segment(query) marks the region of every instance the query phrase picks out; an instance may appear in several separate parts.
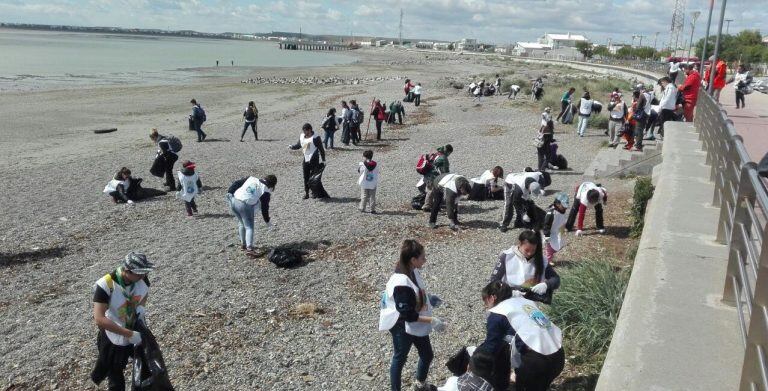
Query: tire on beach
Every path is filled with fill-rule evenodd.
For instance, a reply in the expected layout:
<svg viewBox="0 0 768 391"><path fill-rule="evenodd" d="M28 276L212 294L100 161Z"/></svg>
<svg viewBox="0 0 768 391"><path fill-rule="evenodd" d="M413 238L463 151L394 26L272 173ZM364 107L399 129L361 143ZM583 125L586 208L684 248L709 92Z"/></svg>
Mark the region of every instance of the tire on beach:
<svg viewBox="0 0 768 391"><path fill-rule="evenodd" d="M117 128L107 128L103 129L99 129L93 130L93 133L98 134L103 134L110 133L114 132L118 130Z"/></svg>

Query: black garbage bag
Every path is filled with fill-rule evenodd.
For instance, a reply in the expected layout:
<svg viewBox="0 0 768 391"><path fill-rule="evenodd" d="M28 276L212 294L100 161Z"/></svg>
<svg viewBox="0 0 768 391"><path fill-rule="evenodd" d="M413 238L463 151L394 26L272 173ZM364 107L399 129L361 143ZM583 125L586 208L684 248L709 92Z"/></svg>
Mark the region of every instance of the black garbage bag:
<svg viewBox="0 0 768 391"><path fill-rule="evenodd" d="M158 153L154 160L150 170L151 175L161 178L163 178L165 174L165 170L166 162L164 157L162 154Z"/></svg>
<svg viewBox="0 0 768 391"><path fill-rule="evenodd" d="M426 200L426 193L419 193L419 194L413 197L412 200L411 204L412 208L416 210L420 210L423 206Z"/></svg>
<svg viewBox="0 0 768 391"><path fill-rule="evenodd" d="M162 353L154 336L151 332L141 320L137 320L134 329L142 334L142 343L134 348L133 362L132 387L132 391L173 391L174 389L170 381Z"/></svg>
<svg viewBox="0 0 768 391"><path fill-rule="evenodd" d="M309 183L309 188L312 193L312 198L328 198L330 197L324 188L322 184L322 175L325 168L325 164L321 164L316 172L310 176L308 183Z"/></svg>
<svg viewBox="0 0 768 391"><path fill-rule="evenodd" d="M551 164L556 167L560 170L564 170L568 169L568 163L566 158L561 154L558 154L552 159Z"/></svg>
<svg viewBox="0 0 768 391"><path fill-rule="evenodd" d="M540 184L541 188L545 188L551 185L552 181L550 172L543 171L545 172L542 172L542 178L540 182Z"/></svg>
<svg viewBox="0 0 768 391"><path fill-rule="evenodd" d="M280 268L292 268L298 266L302 263L305 252L291 247L281 246L270 251L268 255L268 260Z"/></svg>
<svg viewBox="0 0 768 391"><path fill-rule="evenodd" d="M530 219L530 223L527 225L532 229L538 231L542 229L544 224L544 220L546 216L546 211L538 206L532 201L528 201L526 204L525 213Z"/></svg>
<svg viewBox="0 0 768 391"><path fill-rule="evenodd" d="M129 199L136 201L142 200L167 194L167 192L161 190L150 188L146 188L141 185L143 178L133 178L133 176L130 180L130 184L126 193Z"/></svg>
<svg viewBox="0 0 768 391"><path fill-rule="evenodd" d="M189 117L188 122L188 130L192 131L196 130L195 127L195 122L193 118L191 117Z"/></svg>

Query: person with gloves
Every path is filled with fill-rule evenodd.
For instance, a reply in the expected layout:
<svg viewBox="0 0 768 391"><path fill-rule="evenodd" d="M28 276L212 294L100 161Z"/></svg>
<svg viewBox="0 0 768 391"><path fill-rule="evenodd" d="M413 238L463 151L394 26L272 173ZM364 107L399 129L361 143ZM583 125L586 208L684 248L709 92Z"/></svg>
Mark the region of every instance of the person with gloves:
<svg viewBox="0 0 768 391"><path fill-rule="evenodd" d="M569 206L569 196L565 193L561 192L556 195L554 201L547 211L541 233L543 241L542 242L544 257L548 264L554 265L553 256L565 246L564 228L567 221L566 211Z"/></svg>
<svg viewBox="0 0 768 391"><path fill-rule="evenodd" d="M399 259L381 297L379 327L379 331L389 331L392 337L394 351L390 368L391 391L402 391L402 371L411 347L415 345L419 358L415 377L416 381L414 389L427 391L435 388L426 381L433 357L433 351L429 336L432 331L443 332L446 328L446 323L432 314L433 308L438 308L443 302L438 296L428 294L426 285L420 275L420 270L426 263L425 248L417 241L410 238L402 242Z"/></svg>
<svg viewBox="0 0 768 391"><path fill-rule="evenodd" d="M432 189L432 198L429 222L429 227L434 229L436 226L437 217L444 201L446 204L448 217L450 222L449 227L454 230L458 229L459 222L458 219L458 203L460 198L468 196L471 191L471 186L468 180L463 176L455 174L443 174L438 176L433 180Z"/></svg>
<svg viewBox="0 0 768 391"><path fill-rule="evenodd" d="M93 313L94 321L99 330L97 338L98 357L90 379L97 385L107 378L109 390L125 390L124 369L133 353L133 347L142 343L141 334L133 329L137 319L144 320L146 303L150 285L147 275L155 267L143 253L131 252L125 256L121 266L98 280L93 289Z"/></svg>
<svg viewBox="0 0 768 391"><path fill-rule="evenodd" d="M104 187L103 193L109 195L112 199L114 203L122 203L133 204L133 202L128 195L128 190L130 185L131 175L131 170L123 166L119 171L118 170L111 181Z"/></svg>
<svg viewBox="0 0 768 391"><path fill-rule="evenodd" d="M526 288L530 291L525 293L525 297L534 300L550 303L553 291L560 287L560 277L543 256L541 245L542 241L540 233L533 230L525 230L518 236L518 244L501 253L497 262L491 274L490 282L500 281L514 288ZM523 296L522 292L516 291L516 295Z"/></svg>
<svg viewBox="0 0 768 391"><path fill-rule="evenodd" d="M376 214L375 206L376 192L380 177L380 167L373 159L373 150L367 150L363 152L364 161L358 163L358 174L360 175L358 182L361 188L361 199L359 207L360 212L365 212L366 205L370 205L370 214Z"/></svg>
<svg viewBox="0 0 768 391"><path fill-rule="evenodd" d="M578 215L576 236L580 236L583 231L583 226L584 218L587 207L594 207L595 211L596 226L600 234L605 233L603 218L603 205L607 203L607 194L606 189L597 184L590 182L583 182L577 189L575 195L573 204L567 221L565 227L568 232L572 231Z"/></svg>
<svg viewBox="0 0 768 391"><path fill-rule="evenodd" d="M487 330L486 339L477 349L498 352L508 344L512 354L505 354L515 372L515 390L527 391L532 390L548 390L551 384L560 374L564 368L565 358L562 342L562 332L538 307L537 303L522 297L508 285L495 281L485 286L482 291L482 299L488 312L486 324ZM509 385L507 381L505 384L494 384L495 390L507 390Z"/></svg>
<svg viewBox="0 0 768 391"><path fill-rule="evenodd" d="M242 249L246 251L248 256L253 254L254 214L256 206L260 206L263 218L269 230L274 229L269 214L269 209L271 194L274 190L277 182L276 176L272 175L268 175L261 179L251 176L233 182L227 191L227 198L230 205L230 209L238 220L238 232Z"/></svg>
<svg viewBox="0 0 768 391"><path fill-rule="evenodd" d="M312 127L309 123L305 123L302 127L302 132L297 143L289 146L289 149L296 150L301 149L303 153L303 164L302 162L305 195L302 199L309 199L309 180L311 176L321 171L325 164L325 151L320 136L314 132ZM313 198L317 195L313 194Z"/></svg>
<svg viewBox="0 0 768 391"><path fill-rule="evenodd" d="M531 196L538 197L544 195L543 184L546 184L546 177L542 172L529 171L531 172L513 173L508 175L505 179L505 189L504 191L505 203L503 219L499 227L500 232L506 232L512 219L513 213L515 216L514 228L522 227L531 222L530 218L526 212L527 207L531 200Z"/></svg>

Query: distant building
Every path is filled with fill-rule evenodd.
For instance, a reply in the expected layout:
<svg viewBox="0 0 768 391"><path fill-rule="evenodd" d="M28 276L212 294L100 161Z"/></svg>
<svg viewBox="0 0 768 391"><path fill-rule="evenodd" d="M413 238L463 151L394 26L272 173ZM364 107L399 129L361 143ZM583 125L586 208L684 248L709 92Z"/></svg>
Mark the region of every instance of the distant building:
<svg viewBox="0 0 768 391"><path fill-rule="evenodd" d="M444 42L439 42L434 44L433 48L437 50L452 50L453 46L453 44L452 43Z"/></svg>
<svg viewBox="0 0 768 391"><path fill-rule="evenodd" d="M496 46L492 44L478 44L477 49L478 51L483 52L494 52Z"/></svg>
<svg viewBox="0 0 768 391"><path fill-rule="evenodd" d="M455 50L460 51L477 51L478 46L477 39L467 39L465 38L458 42L455 46Z"/></svg>
<svg viewBox="0 0 768 391"><path fill-rule="evenodd" d="M626 47L630 47L630 44L620 43L615 43L617 44L612 44L606 47L611 54L615 55L621 48Z"/></svg>
<svg viewBox="0 0 768 391"><path fill-rule="evenodd" d="M546 34L539 39L539 43L546 45L554 49L557 49L563 47L569 47L574 48L578 42L588 42L588 39L582 35L574 35L570 33L564 34Z"/></svg>
<svg viewBox="0 0 768 391"><path fill-rule="evenodd" d="M531 56L542 55L551 50L553 50L551 46L545 44L533 42L517 42L513 50L513 54L520 56Z"/></svg>
<svg viewBox="0 0 768 391"><path fill-rule="evenodd" d="M494 53L505 54L511 54L512 52L512 47L508 46L503 46L505 47L496 47L494 51L496 52Z"/></svg>
<svg viewBox="0 0 768 391"><path fill-rule="evenodd" d="M762 39L762 41L763 45L768 46L768 36L764 36Z"/></svg>
<svg viewBox="0 0 768 391"><path fill-rule="evenodd" d="M434 47L434 42L422 41L415 43L415 47L421 49L433 49Z"/></svg>

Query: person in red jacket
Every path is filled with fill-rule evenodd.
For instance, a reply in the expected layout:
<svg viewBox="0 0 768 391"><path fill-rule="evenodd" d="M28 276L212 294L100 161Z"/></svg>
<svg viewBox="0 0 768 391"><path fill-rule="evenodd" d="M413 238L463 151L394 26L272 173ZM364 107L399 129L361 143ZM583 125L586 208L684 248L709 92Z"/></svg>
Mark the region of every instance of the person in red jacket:
<svg viewBox="0 0 768 391"><path fill-rule="evenodd" d="M693 64L689 64L685 67L686 78L683 84L678 89L683 93L684 103L683 107L684 109L684 117L687 122L692 122L693 120L694 109L697 101L698 92L701 84L701 77Z"/></svg>
<svg viewBox="0 0 768 391"><path fill-rule="evenodd" d="M413 94L412 90L414 87L414 85L409 78L405 80L404 88L404 92L406 96L404 100L402 101L409 102L413 101Z"/></svg>
<svg viewBox="0 0 768 391"><path fill-rule="evenodd" d="M715 72L713 84L713 89L712 93L715 100L719 103L719 98L721 90L725 87L726 81L727 65L722 59L718 59L715 68ZM714 62L714 57L709 60ZM707 82L709 81L707 78Z"/></svg>
<svg viewBox="0 0 768 391"><path fill-rule="evenodd" d="M375 99L373 108L370 114L375 121L376 128L377 132L377 140L381 140L382 123L387 119L386 109L384 105L381 103L379 99Z"/></svg>

